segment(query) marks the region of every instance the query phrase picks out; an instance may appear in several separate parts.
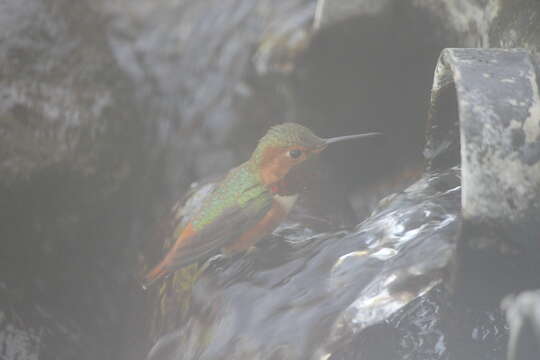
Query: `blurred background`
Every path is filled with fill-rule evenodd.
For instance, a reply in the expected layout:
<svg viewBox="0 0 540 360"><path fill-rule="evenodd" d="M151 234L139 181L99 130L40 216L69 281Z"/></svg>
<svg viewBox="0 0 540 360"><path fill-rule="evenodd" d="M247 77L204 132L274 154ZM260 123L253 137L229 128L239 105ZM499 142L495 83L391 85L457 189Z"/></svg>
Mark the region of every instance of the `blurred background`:
<svg viewBox="0 0 540 360"><path fill-rule="evenodd" d="M324 174L331 174L323 192L340 205L339 222L354 225L368 216L382 196L404 189L423 175L426 124L435 67L441 50L450 47L524 47L535 52L540 45L540 4L534 0L213 0L0 0L0 325L0 356L3 360L44 359L143 359L162 336L180 331L189 322L193 331L182 336L183 346L152 355L156 359L301 359L305 358L338 359L446 359L453 358L440 328L408 323L429 333L431 353L416 342L401 353L368 357L355 350L360 342L378 338L377 329L364 338L332 343L333 351L313 352L262 348L252 344L286 330L266 319L271 332L225 341L207 353L201 341L239 326L221 322L221 330L205 333L206 323L193 330L194 318L152 331L157 294L142 292L137 281L140 272L162 254L163 241L155 241L155 226L195 180L221 173L247 159L261 136L272 125L288 121L302 123L324 137L374 131L385 132L385 139L339 145L323 154ZM470 342L490 341L477 358L503 359L505 355L505 324L488 311L479 324L471 325ZM336 306L320 306L316 316L327 328L340 311L354 301L354 296ZM207 289L221 289L210 280L198 290L206 298L224 295ZM331 336L322 334L300 343L314 350L316 342ZM407 343L407 335L382 335L394 344ZM410 312L425 310L434 300L422 298L423 304ZM169 335L167 346L180 340ZM319 283L316 277L303 283Z"/></svg>

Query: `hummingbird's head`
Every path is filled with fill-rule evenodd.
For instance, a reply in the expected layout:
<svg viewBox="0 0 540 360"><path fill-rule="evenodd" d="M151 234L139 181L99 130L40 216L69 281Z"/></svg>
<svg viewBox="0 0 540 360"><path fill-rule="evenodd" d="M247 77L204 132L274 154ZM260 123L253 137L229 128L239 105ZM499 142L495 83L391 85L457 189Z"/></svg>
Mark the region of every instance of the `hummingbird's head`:
<svg viewBox="0 0 540 360"><path fill-rule="evenodd" d="M380 133L371 133L339 137L326 139L316 136L311 130L304 126L294 123L284 123L272 127L268 131L260 140L250 160L260 174L262 182L266 185L270 185L275 184L284 178L291 169L325 149L329 144L340 141L378 135Z"/></svg>

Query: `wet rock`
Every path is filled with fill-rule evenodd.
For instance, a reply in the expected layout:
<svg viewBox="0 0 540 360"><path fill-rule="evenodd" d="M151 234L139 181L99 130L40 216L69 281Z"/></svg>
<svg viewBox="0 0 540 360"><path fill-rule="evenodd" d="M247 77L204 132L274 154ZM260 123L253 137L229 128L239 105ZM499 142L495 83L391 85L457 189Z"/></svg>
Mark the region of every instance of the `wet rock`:
<svg viewBox="0 0 540 360"><path fill-rule="evenodd" d="M95 174L100 151L104 151L112 136L119 135L115 130L116 124L132 122L134 129L138 118L129 89L130 83L116 65L104 36L91 22L79 21L92 13L85 3L70 4L60 1L25 0L3 2L0 6L0 25L2 29L2 44L0 51L0 172L4 184L29 177L41 170L54 166L63 166L81 174ZM116 166L121 167L121 159L116 158ZM59 10L66 4L65 11ZM94 21L99 22L97 16Z"/></svg>
<svg viewBox="0 0 540 360"><path fill-rule="evenodd" d="M456 264L453 270L453 290L456 300L456 311L452 319L459 331L455 331L454 347L464 349L462 333L477 332L482 323L493 323L494 331L484 331L506 334L503 317L499 309L501 299L511 293L540 286L535 269L539 261L538 226L538 185L540 181L539 163L529 155L540 148L537 136L538 124L535 117L539 100L536 67L537 57L524 49L447 49L442 53L435 75L430 114L430 134L426 154L430 159L430 169L443 168L457 163L461 163L463 192L462 205L463 225L460 233ZM492 346L472 348L461 353L482 356L489 348L501 348L503 340L494 338ZM483 321L471 322L471 314L485 314Z"/></svg>
<svg viewBox="0 0 540 360"><path fill-rule="evenodd" d="M502 305L505 311L510 330L508 349L508 360L521 360L534 358L540 350L540 291L528 291L515 296L511 296L505 299Z"/></svg>
<svg viewBox="0 0 540 360"><path fill-rule="evenodd" d="M112 344L123 340L107 340L112 332L119 333L125 312L116 310L130 287L124 275L131 261L122 257L122 251L133 252L134 243L130 243L129 226L117 214L127 214L131 177L140 170L142 123L143 118L130 81L117 65L100 24L103 20L83 2L26 0L22 1L3 1L0 5L0 97L0 233L2 248L0 259L0 343L0 356L4 359L79 359L112 358L117 351ZM115 223L126 229L119 232L110 229Z"/></svg>
<svg viewBox="0 0 540 360"><path fill-rule="evenodd" d="M444 31L449 44L457 44L461 47L501 48L510 48L523 47L537 52L540 46L540 28L538 20L539 4L533 0L490 0L486 1L472 0L451 0L377 1L357 0L344 3L338 0L319 0L317 7L316 23L320 28L335 26L352 18L369 17L379 17L397 4L402 4L407 8L414 8L426 10L430 16L437 22L440 31Z"/></svg>
<svg viewBox="0 0 540 360"><path fill-rule="evenodd" d="M450 127L456 130L457 118L438 117L442 111L438 107L442 97L453 99L451 103L457 106L459 125L461 159L454 159L461 162L463 173L463 215L469 225L488 229L494 224L502 237L507 236L509 241L535 252L539 251L537 240L539 230L534 224L539 215L540 158L533 155L540 150L540 126L535 119L540 104L536 70L537 59L526 50L489 50L447 49L442 53L435 75L433 91L433 107L431 117L432 138L429 144L432 164L443 148L447 153L449 147L439 136L453 137L453 153L459 142L457 132L444 131ZM454 89L457 93L453 96L443 89ZM482 241L478 235L476 242ZM475 247L483 247L478 242Z"/></svg>
<svg viewBox="0 0 540 360"><path fill-rule="evenodd" d="M458 38L463 47L502 48L510 48L521 47L536 51L540 44L539 38L540 28L536 20L540 9L537 2L529 0L521 0L515 1L509 0L497 1L499 0L479 1L475 0L443 1L422 0L413 2L415 6L421 7L429 10L433 16L437 17L447 31L453 32Z"/></svg>
<svg viewBox="0 0 540 360"><path fill-rule="evenodd" d="M417 298L393 314L387 317L385 321L369 327L358 333L342 338L340 342L335 343L331 354L327 354L327 358L332 360L367 359L385 360L390 359L413 359L418 360L445 359L453 355L447 340L447 331L444 320L444 313L449 310L448 294L443 286L437 286L427 294Z"/></svg>
<svg viewBox="0 0 540 360"><path fill-rule="evenodd" d="M212 268L194 284L188 316L181 328L166 334L158 341L150 353L149 359L176 359L252 358L269 359L277 357L292 359L308 358L315 354L323 355L337 351L336 345L345 342L372 325L380 323L415 299L425 294L443 279L455 247L451 240L458 229L459 183L454 173L427 177L397 196L354 230L335 233L317 233L296 223L287 223L276 230L273 237L265 239L255 252Z"/></svg>
<svg viewBox="0 0 540 360"><path fill-rule="evenodd" d="M83 332L76 324L66 319L62 319L44 309L41 304L23 304L12 301L11 294L6 292L4 287L2 291L2 298L0 316L0 341L2 345L0 353L4 359L26 359L30 360L47 359L67 359L80 357L87 358L82 354L90 352L81 339Z"/></svg>
<svg viewBox="0 0 540 360"><path fill-rule="evenodd" d="M453 290L456 308L449 317L452 324L449 339L452 348L460 349L459 355L485 359L502 358L507 334L499 303L505 295L540 285L536 269L539 260L538 227L538 190L540 175L537 159L529 156L540 148L537 137L538 123L534 120L538 105L537 62L536 56L525 49L447 49L442 52L435 74L430 115L430 136L426 152L432 170L459 163L462 167L462 206L463 224L459 236L459 243L453 275ZM469 346L467 333L471 334L476 346Z"/></svg>

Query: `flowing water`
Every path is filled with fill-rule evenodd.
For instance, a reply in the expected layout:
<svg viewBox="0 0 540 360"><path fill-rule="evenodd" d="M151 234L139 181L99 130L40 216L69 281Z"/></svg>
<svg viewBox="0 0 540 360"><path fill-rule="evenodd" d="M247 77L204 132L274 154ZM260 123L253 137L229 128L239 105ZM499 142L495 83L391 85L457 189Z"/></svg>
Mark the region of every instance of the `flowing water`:
<svg viewBox="0 0 540 360"><path fill-rule="evenodd" d="M265 240L254 252L213 267L194 285L189 312L179 328L158 338L147 359L213 359L217 358L244 359L447 359L454 353L449 347L454 335L450 318L455 316L452 299L448 291L449 280L448 275L456 250L456 239L460 226L460 191L459 168L448 172L426 176L401 193L384 200L371 216L353 229L327 233L319 233L293 220L275 230L273 238ZM475 341L502 343L501 319L494 319L475 326L472 336ZM489 353L492 358L502 358L501 348Z"/></svg>

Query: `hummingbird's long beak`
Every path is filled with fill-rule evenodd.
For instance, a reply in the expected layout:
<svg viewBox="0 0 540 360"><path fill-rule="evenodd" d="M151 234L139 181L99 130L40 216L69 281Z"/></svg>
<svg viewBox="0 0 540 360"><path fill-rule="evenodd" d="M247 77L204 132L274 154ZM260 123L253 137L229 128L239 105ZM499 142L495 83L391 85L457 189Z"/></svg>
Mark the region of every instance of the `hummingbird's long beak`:
<svg viewBox="0 0 540 360"><path fill-rule="evenodd" d="M321 146L318 151L322 151L323 150L330 144L338 142L356 139L378 136L384 135L382 133L376 132L371 132L373 133L368 133L342 136L324 139L324 145Z"/></svg>
<svg viewBox="0 0 540 360"><path fill-rule="evenodd" d="M383 133L373 132L372 133L368 133L352 135L343 136L324 139L326 144L326 145L337 142L368 137L379 136Z"/></svg>

